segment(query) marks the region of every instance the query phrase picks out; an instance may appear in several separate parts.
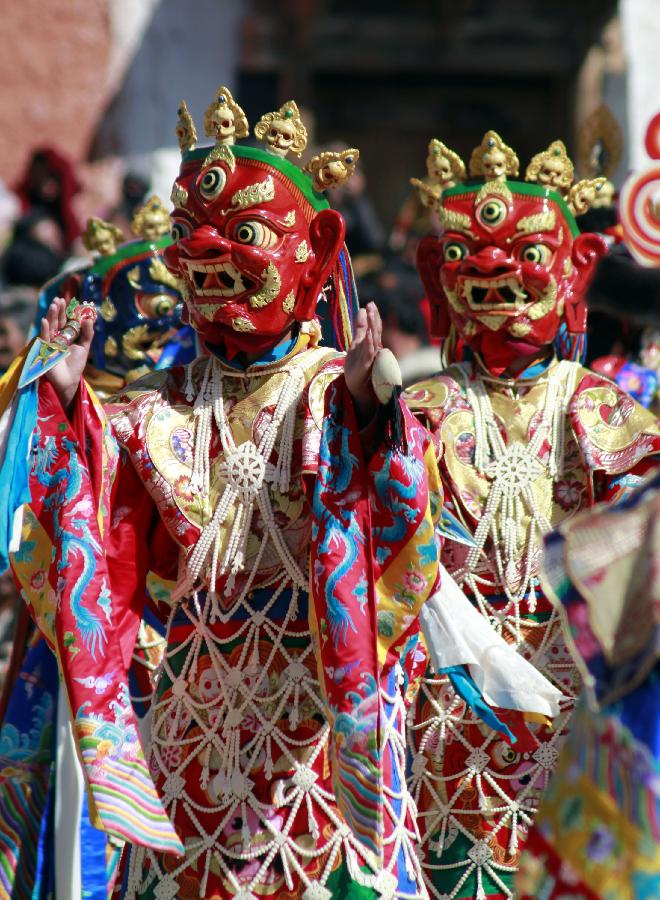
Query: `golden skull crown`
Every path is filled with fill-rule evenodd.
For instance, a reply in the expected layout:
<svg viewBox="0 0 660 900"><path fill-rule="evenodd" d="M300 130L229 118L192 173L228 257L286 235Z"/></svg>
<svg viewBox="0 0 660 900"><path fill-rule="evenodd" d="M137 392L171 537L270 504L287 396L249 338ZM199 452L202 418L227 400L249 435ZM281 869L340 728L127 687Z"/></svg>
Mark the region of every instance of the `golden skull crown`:
<svg viewBox="0 0 660 900"><path fill-rule="evenodd" d="M249 137L249 125L245 112L235 99L227 86L221 85L204 114L204 128L206 136L215 138L215 147L210 151L214 158L223 158L232 166L233 160L232 147L238 139ZM307 131L296 102L290 99L277 110L263 114L254 128L255 137L264 144L264 150L282 159L291 153L301 156L307 145ZM338 187L350 178L354 171L360 155L356 148L348 148L341 151L326 151L312 157L304 167L304 171L309 175L314 189L319 192ZM179 105L176 135L182 155L194 149L197 141L196 127L185 101Z"/></svg>
<svg viewBox="0 0 660 900"><path fill-rule="evenodd" d="M597 200L599 192L604 186L606 179L602 177L583 179L573 183L574 167L561 140L556 140L532 158L525 172L525 180L553 190L561 195L573 215L581 215ZM422 205L437 210L445 190L464 180L466 168L460 157L439 140L434 138L428 143L427 174L424 179L411 179L411 184L416 188ZM509 179L516 179L519 174L519 160L513 149L506 144L497 132L489 130L484 135L479 145L473 149L470 157L469 172L470 177L482 177L485 182L503 182Z"/></svg>

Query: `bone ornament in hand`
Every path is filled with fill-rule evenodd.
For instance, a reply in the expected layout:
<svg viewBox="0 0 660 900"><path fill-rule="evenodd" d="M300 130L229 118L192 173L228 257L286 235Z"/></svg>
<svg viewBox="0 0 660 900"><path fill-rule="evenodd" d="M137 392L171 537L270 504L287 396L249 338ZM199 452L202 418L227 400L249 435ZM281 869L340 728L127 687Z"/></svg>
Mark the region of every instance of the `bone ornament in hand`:
<svg viewBox="0 0 660 900"><path fill-rule="evenodd" d="M400 368L397 360L393 353L387 348L381 348L375 358L371 373L372 387L379 402L384 405L389 402L396 387L402 387L402 377Z"/></svg>

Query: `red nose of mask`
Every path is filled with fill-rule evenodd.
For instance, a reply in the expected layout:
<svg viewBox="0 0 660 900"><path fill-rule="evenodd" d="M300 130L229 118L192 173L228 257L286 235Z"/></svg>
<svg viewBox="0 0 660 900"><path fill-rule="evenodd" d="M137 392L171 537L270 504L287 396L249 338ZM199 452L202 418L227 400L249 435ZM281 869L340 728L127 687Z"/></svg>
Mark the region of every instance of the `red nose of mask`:
<svg viewBox="0 0 660 900"><path fill-rule="evenodd" d="M207 256L212 257L229 253L232 247L231 243L219 234L215 227L211 225L203 225L196 228L191 235L180 240L177 245L179 254L193 258L198 258Z"/></svg>
<svg viewBox="0 0 660 900"><path fill-rule="evenodd" d="M519 264L508 256L504 250L493 246L486 246L470 256L464 265L461 274L469 276L492 278L502 276L518 275L519 270Z"/></svg>

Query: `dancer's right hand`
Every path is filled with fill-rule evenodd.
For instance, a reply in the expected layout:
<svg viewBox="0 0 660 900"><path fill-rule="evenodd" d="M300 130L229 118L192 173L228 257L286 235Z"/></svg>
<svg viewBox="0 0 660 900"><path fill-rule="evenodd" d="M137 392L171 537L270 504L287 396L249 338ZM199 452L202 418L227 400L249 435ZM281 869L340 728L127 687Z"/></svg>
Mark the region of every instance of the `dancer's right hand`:
<svg viewBox="0 0 660 900"><path fill-rule="evenodd" d="M75 398L89 354L94 334L94 323L92 319L84 319L81 323L81 332L76 342L71 345L69 354L56 365L46 373L46 378L52 383L65 410L69 408ZM65 326L67 319L66 314L67 300L57 297L51 302L46 315L41 321L40 336L44 341L49 341Z"/></svg>

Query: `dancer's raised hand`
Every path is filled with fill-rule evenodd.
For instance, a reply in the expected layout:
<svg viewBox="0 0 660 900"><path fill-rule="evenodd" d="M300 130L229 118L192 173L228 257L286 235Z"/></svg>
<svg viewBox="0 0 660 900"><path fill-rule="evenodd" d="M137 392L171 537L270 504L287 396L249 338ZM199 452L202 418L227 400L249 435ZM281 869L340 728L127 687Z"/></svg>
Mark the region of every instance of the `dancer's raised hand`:
<svg viewBox="0 0 660 900"><path fill-rule="evenodd" d="M358 312L355 334L345 360L344 373L347 386L356 406L359 418L363 421L368 420L375 412L377 404L371 381L371 372L374 361L382 345L382 322L376 305L372 302Z"/></svg>
<svg viewBox="0 0 660 900"><path fill-rule="evenodd" d="M80 324L80 333L78 337L70 346L69 354L56 365L46 373L45 377L52 383L64 408L67 409L71 404L77 392L92 344L94 333L94 323L92 318L83 318ZM51 341L55 336L67 323L66 309L68 304L65 299L58 297L51 302L46 315L41 321L40 336L44 341Z"/></svg>

